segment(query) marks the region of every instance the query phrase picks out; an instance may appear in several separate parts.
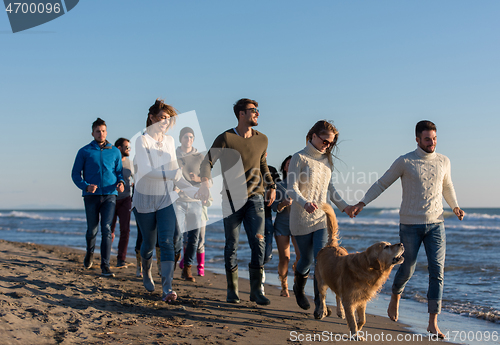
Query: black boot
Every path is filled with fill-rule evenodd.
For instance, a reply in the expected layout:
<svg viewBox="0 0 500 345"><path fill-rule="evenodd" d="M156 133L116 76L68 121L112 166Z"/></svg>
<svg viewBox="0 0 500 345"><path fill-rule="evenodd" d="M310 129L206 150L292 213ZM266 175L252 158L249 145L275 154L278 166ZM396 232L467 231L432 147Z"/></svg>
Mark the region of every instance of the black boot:
<svg viewBox="0 0 500 345"><path fill-rule="evenodd" d="M263 295L261 287L263 275L264 270L263 267L257 268L249 268L250 284L251 289L250 296L250 301L255 302L260 305L270 305L270 300Z"/></svg>
<svg viewBox="0 0 500 345"><path fill-rule="evenodd" d="M234 268L236 269L230 270L226 270L227 288L227 302L232 303L240 303L240 301L238 293L238 267Z"/></svg>
<svg viewBox="0 0 500 345"><path fill-rule="evenodd" d="M295 272L295 277L294 282L293 289L296 299L298 306L305 310L307 310L310 308L310 304L305 294L304 289L307 282L307 280L309 272L308 272L304 275L299 274L301 273Z"/></svg>

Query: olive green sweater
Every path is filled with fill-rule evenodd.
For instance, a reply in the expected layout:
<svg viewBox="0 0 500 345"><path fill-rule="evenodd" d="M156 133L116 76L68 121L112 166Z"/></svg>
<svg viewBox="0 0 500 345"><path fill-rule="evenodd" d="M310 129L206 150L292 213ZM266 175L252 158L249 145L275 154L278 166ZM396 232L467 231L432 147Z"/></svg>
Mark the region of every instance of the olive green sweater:
<svg viewBox="0 0 500 345"><path fill-rule="evenodd" d="M234 129L229 129L218 136L201 164L200 171L200 176L212 179L211 171L217 161L220 160L224 185L221 193L223 198L227 200L229 194L232 200L243 200L257 194L263 195L265 186L273 183L267 164L266 155L268 140L267 136L255 130L250 138L244 138L235 133Z"/></svg>

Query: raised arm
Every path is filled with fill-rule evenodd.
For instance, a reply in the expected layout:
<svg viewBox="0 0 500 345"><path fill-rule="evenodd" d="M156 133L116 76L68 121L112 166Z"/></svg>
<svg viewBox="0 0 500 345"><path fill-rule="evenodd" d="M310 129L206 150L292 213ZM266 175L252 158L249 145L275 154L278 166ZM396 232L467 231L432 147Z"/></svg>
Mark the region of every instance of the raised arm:
<svg viewBox="0 0 500 345"><path fill-rule="evenodd" d="M348 214L352 217L358 215L367 204L374 200L396 181L399 178L403 175L404 169L404 159L402 156L397 159L393 163L390 168L386 171L382 177L373 184L365 194L361 201L355 205L351 207Z"/></svg>
<svg viewBox="0 0 500 345"><path fill-rule="evenodd" d="M349 206L338 193L335 188L331 180L330 180L328 188L330 200L335 204L340 211L344 212L345 209Z"/></svg>
<svg viewBox="0 0 500 345"><path fill-rule="evenodd" d="M403 175L404 169L404 157L399 157L384 174L382 177L371 186L362 199L361 202L366 205L377 198L381 194L389 187L399 178Z"/></svg>

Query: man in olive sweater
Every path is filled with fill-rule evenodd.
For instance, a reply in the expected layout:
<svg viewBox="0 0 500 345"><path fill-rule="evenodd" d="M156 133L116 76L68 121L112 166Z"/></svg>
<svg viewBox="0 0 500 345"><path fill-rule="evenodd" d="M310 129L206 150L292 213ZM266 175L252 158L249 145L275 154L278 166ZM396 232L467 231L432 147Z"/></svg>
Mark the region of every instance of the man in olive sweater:
<svg viewBox="0 0 500 345"><path fill-rule="evenodd" d="M266 199L267 204L271 205L275 198L275 185L269 172L266 159L268 141L267 136L251 128L258 125L257 121L259 116L258 102L248 99L241 99L232 107L238 122L237 127L228 130L218 136L202 163L200 173L202 184L197 196L203 201L209 200L209 181L211 177L211 170L216 162L220 160L223 178L222 203L224 219L225 238L226 240L224 252L227 283L227 301L233 303L239 303L238 286L238 275L237 252L240 229L243 222L251 250L251 260L249 264L250 282L251 287L250 300L262 305L267 305L271 302L262 294L261 285L264 268L265 241L264 236L264 193L267 186Z"/></svg>

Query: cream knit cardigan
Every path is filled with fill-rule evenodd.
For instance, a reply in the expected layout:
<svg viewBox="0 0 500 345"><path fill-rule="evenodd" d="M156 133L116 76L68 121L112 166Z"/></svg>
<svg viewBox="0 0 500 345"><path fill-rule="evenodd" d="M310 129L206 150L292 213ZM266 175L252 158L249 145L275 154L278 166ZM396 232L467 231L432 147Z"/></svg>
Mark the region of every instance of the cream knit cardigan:
<svg viewBox="0 0 500 345"><path fill-rule="evenodd" d="M287 195L294 201L291 206L290 213L290 228L291 234L295 236L308 234L320 229L326 228L326 216L321 207L327 200L327 196L342 211L349 205L340 197L332 183L331 179L332 169L328 161L327 156L319 151L308 141L306 148L294 154L291 159L287 176ZM317 210L311 214L307 213L304 208L305 204L309 202L313 202L318 206Z"/></svg>
<svg viewBox="0 0 500 345"><path fill-rule="evenodd" d="M443 222L443 195L450 208L459 207L451 178L451 169L449 159L445 156L436 152L428 153L418 147L415 151L411 152L399 157L379 180L371 186L361 201L367 205L376 198L399 178L401 179L403 193L400 211L400 220L401 224L429 224Z"/></svg>

